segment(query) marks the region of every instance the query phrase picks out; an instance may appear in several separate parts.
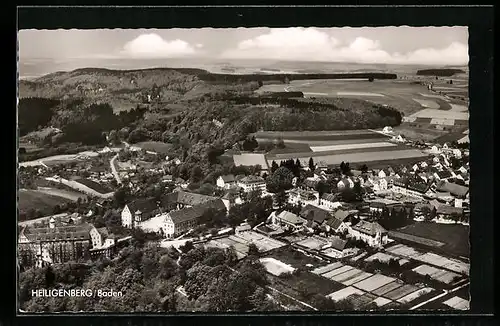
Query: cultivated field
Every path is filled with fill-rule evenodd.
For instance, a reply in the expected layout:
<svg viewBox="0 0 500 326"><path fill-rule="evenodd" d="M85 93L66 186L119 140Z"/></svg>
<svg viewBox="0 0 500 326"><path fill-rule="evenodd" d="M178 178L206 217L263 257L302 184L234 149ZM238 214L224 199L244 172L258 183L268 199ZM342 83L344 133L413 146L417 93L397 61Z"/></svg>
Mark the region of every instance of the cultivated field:
<svg viewBox="0 0 500 326"><path fill-rule="evenodd" d="M371 277L360 282L354 284L355 287L365 291L370 292L378 288L394 281L396 280L394 278L379 274L376 274Z"/></svg>
<svg viewBox="0 0 500 326"><path fill-rule="evenodd" d="M43 215L48 215L52 214L54 206L63 204L71 202L72 200L63 197L46 194L46 193L34 190L28 190L20 189L18 192L18 207L20 212L26 212L31 209L36 209L42 212Z"/></svg>
<svg viewBox="0 0 500 326"><path fill-rule="evenodd" d="M328 155L313 155L315 161L323 161L327 164L332 165L337 165L342 162L357 163L369 163L373 161L391 161L396 164L394 161L403 159L418 160L428 156L429 155L417 149L395 150L390 151L381 149L380 151L376 151L356 153L348 153ZM276 154L275 157L268 158L268 164L271 165L273 160L282 160L289 158L299 159L302 165L306 166L311 155L305 155L301 156L293 155L288 155L285 159L281 154L278 158Z"/></svg>

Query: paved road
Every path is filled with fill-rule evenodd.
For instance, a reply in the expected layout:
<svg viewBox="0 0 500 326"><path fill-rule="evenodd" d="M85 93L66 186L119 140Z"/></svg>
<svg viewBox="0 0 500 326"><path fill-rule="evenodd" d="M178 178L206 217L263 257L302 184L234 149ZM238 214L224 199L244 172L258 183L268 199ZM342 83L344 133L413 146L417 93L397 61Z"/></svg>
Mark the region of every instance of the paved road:
<svg viewBox="0 0 500 326"><path fill-rule="evenodd" d="M112 159L111 157L110 163L111 169L114 176L118 184L121 184L122 182L118 172L117 172L115 164L115 160L117 159L119 155L117 153Z"/></svg>
<svg viewBox="0 0 500 326"><path fill-rule="evenodd" d="M418 304L410 308L410 310L414 310L419 308L430 302L436 301L437 300L451 293L453 293L469 285L469 282L466 283L455 288L451 290L444 290L444 292L428 300Z"/></svg>

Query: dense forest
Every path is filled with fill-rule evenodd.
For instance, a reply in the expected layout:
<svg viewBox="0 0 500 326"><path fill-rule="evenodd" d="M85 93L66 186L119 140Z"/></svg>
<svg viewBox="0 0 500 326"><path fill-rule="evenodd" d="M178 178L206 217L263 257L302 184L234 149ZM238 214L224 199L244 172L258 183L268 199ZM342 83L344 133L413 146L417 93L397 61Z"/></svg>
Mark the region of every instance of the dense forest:
<svg viewBox="0 0 500 326"><path fill-rule="evenodd" d="M465 73L466 72L460 69L451 69L443 68L441 69L429 69L419 70L417 71L417 75L428 76L432 76L449 77L454 75L457 74Z"/></svg>
<svg viewBox="0 0 500 326"><path fill-rule="evenodd" d="M218 311L274 311L280 308L266 296L268 292L266 286L268 282L265 270L256 257L251 257L238 263L234 248L225 249L196 247L188 243L182 248L182 254L173 249L167 249L152 245L147 245L137 241L134 245L124 248L113 261L106 259L85 263L69 263L41 269L30 269L20 274L19 283L19 300L22 309L29 312L44 312L79 311L125 313L135 312ZM42 289L70 289L75 287L84 289L121 291L122 296L118 297L31 297L31 290ZM182 285L184 289L185 295L176 290Z"/></svg>
<svg viewBox="0 0 500 326"><path fill-rule="evenodd" d="M89 68L47 75L26 83L25 95L34 93L40 96L20 97L19 122L21 135L45 150L21 155L20 160L34 159L47 155L62 154L80 146L102 146L109 141L114 142L126 141L132 143L151 140L166 142L173 145L172 155L183 158L187 162L200 162L201 166L217 164L214 154L219 155L252 133L261 130L278 131L337 130L373 128L398 125L401 121L401 115L397 110L362 100L334 98L305 99L301 92L286 92L256 96L254 91L259 88L259 82L247 80L228 83L225 79L208 82L199 79L205 72L195 69L153 69L126 71ZM127 101L129 108L125 110L116 110L116 100ZM38 132L47 127L54 127L60 130L56 135Z"/></svg>

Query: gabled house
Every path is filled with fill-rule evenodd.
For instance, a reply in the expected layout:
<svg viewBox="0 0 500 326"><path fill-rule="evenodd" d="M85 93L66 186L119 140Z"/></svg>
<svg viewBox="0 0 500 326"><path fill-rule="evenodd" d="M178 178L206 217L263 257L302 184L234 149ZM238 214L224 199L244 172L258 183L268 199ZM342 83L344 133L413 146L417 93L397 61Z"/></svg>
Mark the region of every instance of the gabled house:
<svg viewBox="0 0 500 326"><path fill-rule="evenodd" d="M348 230L349 226L345 221L341 221L335 217L328 219L324 224L325 230L328 232L342 233L347 230Z"/></svg>
<svg viewBox="0 0 500 326"><path fill-rule="evenodd" d="M354 186L354 181L350 178L344 178L337 183L337 187L339 190L342 189L346 189L353 188Z"/></svg>
<svg viewBox="0 0 500 326"><path fill-rule="evenodd" d="M335 194L328 193L324 193L321 197L320 202L321 205L326 207L327 208L332 210L337 208L341 206L341 205L337 198Z"/></svg>
<svg viewBox="0 0 500 326"><path fill-rule="evenodd" d="M388 232L381 225L376 222L368 222L362 220L355 225L350 227L349 232L350 236L358 240L362 240L370 246L373 247L381 247L388 242Z"/></svg>
<svg viewBox="0 0 500 326"><path fill-rule="evenodd" d="M384 178L374 177L369 179L368 179L372 185L372 187L373 191L377 192L384 191L388 189L388 184L386 179Z"/></svg>
<svg viewBox="0 0 500 326"><path fill-rule="evenodd" d="M369 207L370 211L377 211L381 212L384 208L392 208L396 206L400 206L401 204L400 202L382 198L378 199L376 199L369 202Z"/></svg>
<svg viewBox="0 0 500 326"><path fill-rule="evenodd" d="M297 230L303 227L307 221L299 216L293 213L286 211L282 211L276 215L276 211L271 213L268 219L270 219L272 224L283 227L286 227L293 230Z"/></svg>
<svg viewBox="0 0 500 326"><path fill-rule="evenodd" d="M159 207L154 198L147 198L145 199L137 199L125 205L121 213L122 226L126 228L131 228L135 226L135 224L140 223L150 218L156 214L159 208Z"/></svg>
<svg viewBox="0 0 500 326"><path fill-rule="evenodd" d="M228 211L235 205L239 205L243 203L243 200L241 199L239 190L232 188L233 189L228 189L222 198L221 198L225 205Z"/></svg>
<svg viewBox="0 0 500 326"><path fill-rule="evenodd" d="M300 217L306 220L311 223L311 228L315 228L320 226L327 220L332 218L332 215L327 211L316 206L310 205L311 204L304 206L301 210L299 214Z"/></svg>
<svg viewBox="0 0 500 326"><path fill-rule="evenodd" d="M387 177L387 175L383 169L382 168L379 172L378 170L378 176L379 178L383 178Z"/></svg>
<svg viewBox="0 0 500 326"><path fill-rule="evenodd" d="M452 195L457 198L464 199L468 197L469 195L469 188L465 186L458 185L458 184L445 181L440 181L437 185L436 190L438 191L436 192L449 193Z"/></svg>
<svg viewBox="0 0 500 326"><path fill-rule="evenodd" d="M201 217L209 210L213 210L215 214L226 214L227 212L226 207L221 199L217 199L212 201L204 203L194 206L178 210L171 211L165 215L163 225L160 225L161 231L165 237L170 239L176 237L200 224Z"/></svg>
<svg viewBox="0 0 500 326"><path fill-rule="evenodd" d="M236 180L234 175L230 174L231 175L222 175L217 178L216 185L220 188L224 189L228 189L236 185Z"/></svg>

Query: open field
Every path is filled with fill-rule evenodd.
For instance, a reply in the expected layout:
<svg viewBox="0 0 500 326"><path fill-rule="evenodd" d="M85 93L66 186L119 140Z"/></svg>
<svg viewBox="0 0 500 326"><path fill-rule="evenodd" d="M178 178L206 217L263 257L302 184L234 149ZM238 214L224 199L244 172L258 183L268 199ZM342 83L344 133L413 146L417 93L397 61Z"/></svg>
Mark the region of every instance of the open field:
<svg viewBox="0 0 500 326"><path fill-rule="evenodd" d="M375 80L373 83L366 80L310 80L307 81L301 80L299 81L291 81L290 84L284 84L264 85L257 91L258 93L267 92L299 91L303 92L305 97L340 97L364 99L378 104L391 106L406 114L410 114L422 109L422 104L415 100L425 100L429 98L427 95L435 95L437 100L431 107L447 110L451 107L443 97L439 98L433 93L428 90L426 86L420 85L409 80ZM463 88L457 88L464 93ZM457 91L456 87L455 89L449 91Z"/></svg>
<svg viewBox="0 0 500 326"><path fill-rule="evenodd" d="M48 195L56 196L68 199L72 201L77 201L79 197L80 198L84 198L86 195L83 194L78 192L64 189L53 188L43 187L39 187L36 191L47 194Z"/></svg>
<svg viewBox="0 0 500 326"><path fill-rule="evenodd" d="M370 277L374 275L372 274L367 272L363 272L361 273L356 275L356 276L349 279L343 281L342 284L346 286L350 286L361 281Z"/></svg>
<svg viewBox="0 0 500 326"><path fill-rule="evenodd" d="M439 252L449 253L449 254L458 256L469 257L469 227L459 224L444 224L419 222L397 230L398 234L402 234L419 237L421 239L425 239L432 240L428 242L440 242L445 244L438 247ZM429 244L418 241L415 243L422 245L429 247ZM433 244L431 247L435 247Z"/></svg>
<svg viewBox="0 0 500 326"><path fill-rule="evenodd" d="M468 112L463 112L456 110L449 110L447 111L434 109L432 108L428 108L430 109L425 109L417 112L411 115L410 116L410 117L415 118L430 118L445 119L464 120L468 120L469 116Z"/></svg>
<svg viewBox="0 0 500 326"><path fill-rule="evenodd" d="M32 161L20 162L18 166L37 166L45 164L46 165L63 164L67 164L72 162L84 160L88 157L94 157L100 155L96 152L87 151L76 154L72 154L60 155L51 156Z"/></svg>
<svg viewBox="0 0 500 326"><path fill-rule="evenodd" d="M18 207L20 212L26 212L31 209L36 209L42 212L43 215L48 215L52 214L54 206L63 204L71 202L72 200L58 196L51 195L41 192L33 190L28 190L20 189L18 192Z"/></svg>
<svg viewBox="0 0 500 326"><path fill-rule="evenodd" d="M376 147L380 148L381 147L391 147L396 146L398 145L394 143L382 142L377 142L373 143L368 143L348 144L338 145L316 146L310 146L311 150L314 152L335 151L340 150L359 149L363 149Z"/></svg>
<svg viewBox="0 0 500 326"><path fill-rule="evenodd" d="M284 153L280 154L265 154L268 160L272 158L279 160L294 159L302 157L319 157L328 155L332 155L365 153L390 152L397 152L397 151L413 149L414 148L401 144L394 144L394 146L389 146L375 147L379 144L384 144L382 143L374 143L374 147L358 148L343 148L351 145L339 145L338 149L329 150L324 146L325 150L322 151L306 152Z"/></svg>
<svg viewBox="0 0 500 326"><path fill-rule="evenodd" d="M429 123L425 124L421 124L417 123L418 124L426 127L418 127L410 125L408 122L404 122L399 126L393 128L394 132L400 134L406 138L409 139L428 141L431 141L440 137L448 134L448 132L440 130L435 129L435 127L428 125L432 119L429 119Z"/></svg>
<svg viewBox="0 0 500 326"><path fill-rule="evenodd" d="M256 139L267 139L272 140L280 138L286 140L299 140L304 142L309 141L328 141L343 140L376 139L382 138L387 140L388 136L366 129L360 130L352 130L330 131L260 131L250 135L256 137Z"/></svg>
<svg viewBox="0 0 500 326"><path fill-rule="evenodd" d="M75 181L101 194L106 194L112 192L112 190L105 186L89 179L81 178L76 180Z"/></svg>
<svg viewBox="0 0 500 326"><path fill-rule="evenodd" d="M350 270L355 269L351 266L345 265L336 269L323 274L322 275L323 277L331 279L337 275L341 274Z"/></svg>

